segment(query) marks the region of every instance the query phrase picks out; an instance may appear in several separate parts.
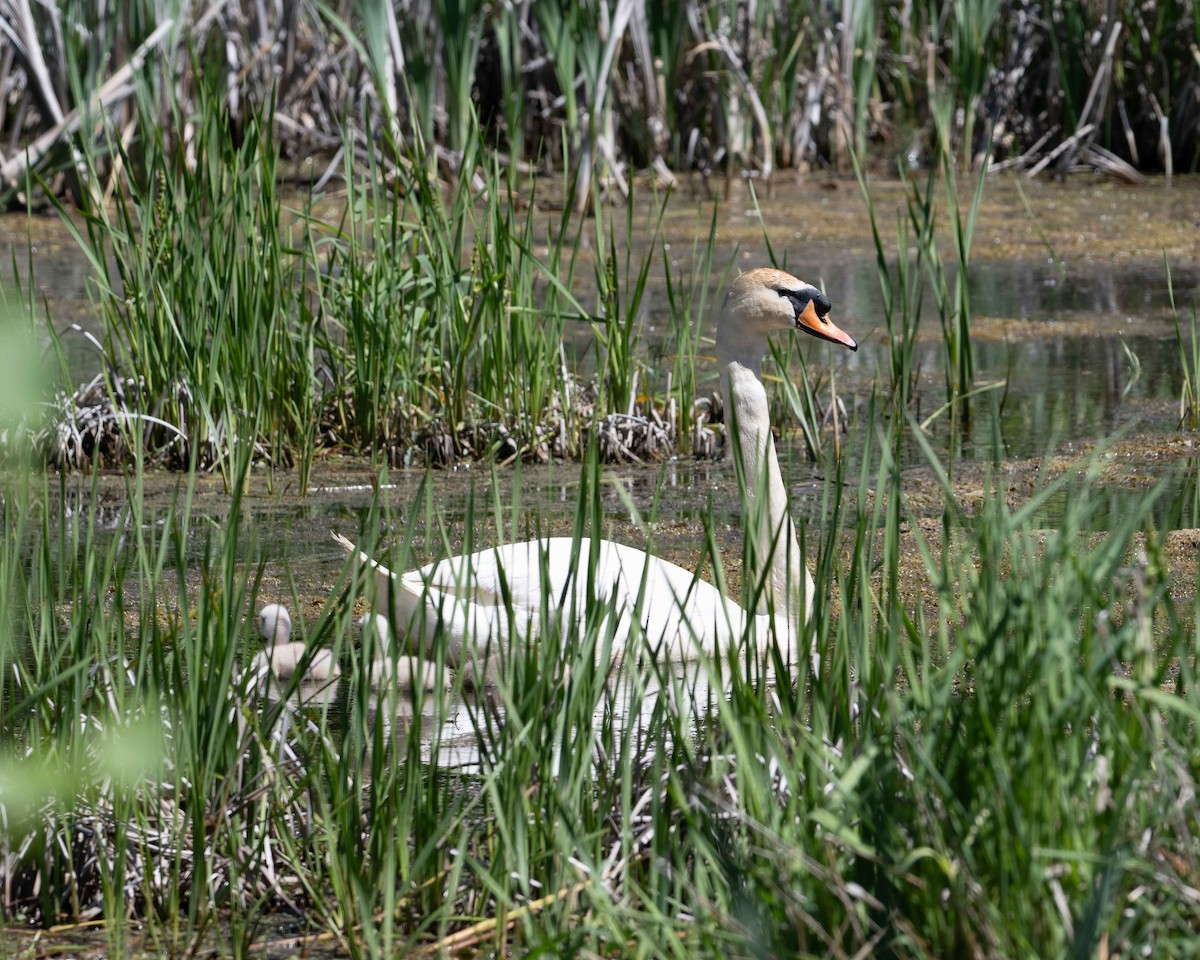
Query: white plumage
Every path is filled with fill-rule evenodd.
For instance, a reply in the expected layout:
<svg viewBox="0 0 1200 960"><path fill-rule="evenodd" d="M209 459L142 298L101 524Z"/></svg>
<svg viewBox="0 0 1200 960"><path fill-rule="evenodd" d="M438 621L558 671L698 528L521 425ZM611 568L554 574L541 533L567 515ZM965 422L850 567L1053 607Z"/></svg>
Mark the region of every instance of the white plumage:
<svg viewBox="0 0 1200 960"><path fill-rule="evenodd" d="M440 674L433 659L421 659L411 656L395 656L390 653L390 629L387 617L383 614L363 615L358 624L362 631L374 630L377 641L377 651L368 669L368 677L372 686L379 689L394 687L407 690L419 688L428 691L449 690L453 681L453 674L448 668Z"/></svg>
<svg viewBox="0 0 1200 960"><path fill-rule="evenodd" d="M446 662L457 666L507 649L513 631L526 638L538 635L545 623L556 623L566 634L573 621L583 622L589 580L615 622L613 657L620 660L633 631L633 614L641 597L639 622L649 645L661 659L684 659L725 654L745 639L760 653L774 639L794 659L804 623L811 611L813 584L802 563L770 427L768 398L761 377L761 362L770 333L798 329L856 350L856 342L828 320L829 301L819 290L782 271L763 269L746 272L733 282L724 302L716 341L725 399L726 423L736 427L745 482L743 513L756 516L756 545L743 574L767 585L758 609L751 613L685 568L627 545L603 539L596 543L594 576L587 575L591 542L560 538L514 543L446 559L397 576L336 533L334 539L374 573L377 604L392 601L392 621L403 630L409 645L432 655L435 642L444 642Z"/></svg>
<svg viewBox="0 0 1200 960"><path fill-rule="evenodd" d="M308 648L301 642L291 642L292 621L285 606L278 604L267 604L258 613L259 632L267 644L255 658L252 668L260 675L270 674L280 681L290 680L300 667ZM301 683L319 683L336 679L340 672L329 650L321 650L313 653L301 678Z"/></svg>

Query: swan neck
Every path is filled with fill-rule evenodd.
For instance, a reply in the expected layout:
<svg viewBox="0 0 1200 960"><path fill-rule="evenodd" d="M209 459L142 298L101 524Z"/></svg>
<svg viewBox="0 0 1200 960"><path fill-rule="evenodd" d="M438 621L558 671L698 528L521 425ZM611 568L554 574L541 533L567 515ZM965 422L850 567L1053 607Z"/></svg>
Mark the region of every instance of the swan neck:
<svg viewBox="0 0 1200 960"><path fill-rule="evenodd" d="M731 316L728 303L718 325L716 341L716 351L718 363L723 379L723 387L727 390L729 386L725 377L730 365L735 363L749 371L761 381L762 358L767 348L767 338L762 335L755 336L747 331L745 325L735 316Z"/></svg>
<svg viewBox="0 0 1200 960"><path fill-rule="evenodd" d="M744 522L755 531L753 555L747 557L745 573L759 582L769 570L770 602L764 596L759 602L758 613L767 613L771 604L775 615L799 626L811 608L812 582L802 562L770 424L769 402L761 376L761 359L765 341L756 349L737 349L740 345L731 338L724 339L718 333L718 354L721 366L726 422L732 448L740 459L744 488Z"/></svg>

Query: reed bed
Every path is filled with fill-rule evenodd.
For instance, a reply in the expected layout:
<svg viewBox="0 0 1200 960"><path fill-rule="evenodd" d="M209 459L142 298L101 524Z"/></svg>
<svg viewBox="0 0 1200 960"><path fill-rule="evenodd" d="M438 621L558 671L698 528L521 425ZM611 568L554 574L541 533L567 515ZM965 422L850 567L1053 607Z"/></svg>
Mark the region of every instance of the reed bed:
<svg viewBox="0 0 1200 960"><path fill-rule="evenodd" d="M233 131L260 122L262 104L288 158L305 162L303 180L321 182L341 172L343 156L371 154L389 173L408 165L407 147L419 142L431 167L469 175L475 120L494 158L515 168L568 172L581 205L590 201L593 179L613 193L627 193L633 173L648 170L667 184L683 174L770 177L779 170L852 169L851 153L904 158L915 167L933 162L946 150L964 167L995 163L1036 173L1095 169L1137 182L1142 171L1187 172L1196 169L1200 22L1193 2L1110 3L1074 0L1019 4L990 0L928 0L918 3L706 2L452 3L445 0L190 4L153 0L98 6L85 0L13 1L0 5L0 182L9 195L30 198L29 165L58 194L110 196L119 180L142 169L141 144L165 135L179 155L193 155L195 131L181 121L199 108L208 88ZM109 149L96 170L86 162L105 136L129 149ZM135 76L149 83L149 96L135 93Z"/></svg>
<svg viewBox="0 0 1200 960"><path fill-rule="evenodd" d="M332 700L299 702L294 681L272 697L252 674L249 614L259 605L261 565L277 551L244 525L236 486L226 523L210 525L194 514L187 484L164 516L146 513L139 470L130 475L127 504L116 518L101 512L93 483L65 478L5 482L0 577L5 618L1 690L4 740L0 908L9 924L102 921L109 956L154 949L245 956L265 949L328 950L350 956L544 950L642 956L1011 956L1019 952L1187 956L1195 950L1200 837L1196 816L1195 610L1178 609L1167 590L1156 537L1142 535L1159 491L1149 492L1100 539L1085 535L1097 504L1087 477L1063 476L1014 510L998 495L968 518L946 483L944 524L922 525L907 516L891 427L883 426L857 478L832 470L824 495L824 544L814 560L821 673L738 659L692 664L681 674L646 661L619 667L606 654L612 612L596 601L563 637L548 623L542 640L509 659L486 694L456 683L451 692L375 695L363 681L372 650L352 632L350 599L365 589L344 571L304 638L340 659L345 672ZM363 518L364 546L377 553L376 531L390 531L391 563L404 568L414 535L472 541L483 520L536 532L541 519L518 503L471 504L452 531L425 497L396 517L379 508ZM597 443L579 467L576 536L604 526ZM900 577L901 542L915 536L927 587L916 601ZM1038 506L1069 485L1075 490L1058 530L1037 527ZM712 535L698 544L697 564L720 560Z"/></svg>
<svg viewBox="0 0 1200 960"><path fill-rule="evenodd" d="M931 311L945 335L946 415L971 406L969 344L947 335L970 327L923 207L940 181L911 185L913 204L896 225L896 245L917 255L879 262L893 350L879 389L846 423L857 466L813 432L827 466L815 572L814 644L822 670L735 658L668 670L648 658L618 666L607 656L613 612L595 600L564 636L551 623L480 692L459 675L449 692L375 694L364 680L373 647L351 627L353 597L371 591L344 570L302 632L311 646L332 651L344 674L326 699L291 682L271 691L251 670L264 564L287 560L243 522L243 483L230 482L230 510L221 524L197 515L190 472L165 514L145 506L151 412L134 419L125 503L114 514L92 479L43 471L30 429L15 429L40 387L31 381L0 409L12 438L3 476L0 555L1 912L12 926L99 923L106 954L319 952L358 957L540 951L649 956L1010 956L1021 953L1190 956L1195 950L1200 841L1196 816L1196 612L1172 599L1151 517L1162 490L1147 490L1097 538L1091 532L1106 502L1094 482L1105 452L1011 507L997 494L969 514L956 500L948 468L913 415L910 342ZM290 245L298 290L279 312L336 310L341 325L304 341L284 316L239 354L216 342L240 377L270 377L272 348L397 378L395 353L436 349L421 309L460 314L439 377L491 377L515 410L536 410L537 386L477 368L470 344L489 336L500 351L539 328L474 325L481 302L506 303L507 276L526 277L533 295L558 298L562 323L584 322L598 346L595 396L639 397L616 367L641 363L635 316L643 267L605 223L588 225L608 242L591 264L605 293L583 322L567 281L505 265L499 239L529 221L416 220L399 191L380 199L377 217L348 216L341 228ZM84 224L106 243L95 253L125 284L122 309L168 316L188 285L218 279L196 301L240 298L271 317L289 282L258 293L230 248L197 244L125 243L120 220ZM363 546L404 569L417 539L479 548L478 531L537 536L546 521L519 494L511 501L472 502L450 527L428 494L393 514L379 503L360 520ZM241 418L219 466L235 482L263 458L269 397L222 375L190 393ZM265 171L257 155L227 158L201 203L250 250L286 226L239 205L238 184ZM602 431L586 430L572 514L583 558L589 533L604 529ZM944 485L942 521L925 524L906 510L899 452L914 443ZM693 275L671 277L681 352L699 349L687 312L701 309L712 281L701 252ZM168 224L191 214L162 172L153 203L117 208L117 216ZM338 393L348 425L395 417L387 392ZM23 313L1 361L18 370L37 347ZM804 373L775 403L820 423L806 401L818 374ZM423 261L467 252L491 288ZM697 537L694 564L722 573L716 529ZM649 396L673 390L674 365L640 372ZM412 341L368 341L411 333L380 321L394 308L419 327ZM1056 529L1040 526L1041 506L1072 491ZM116 335L103 349L133 365L143 348ZM969 243L970 210L951 208L950 229ZM903 557L921 557L918 589L906 578ZM463 224L461 237L437 238L440 223ZM232 421L197 416L189 431ZM461 200L463 217L495 207Z"/></svg>
<svg viewBox="0 0 1200 960"><path fill-rule="evenodd" d="M367 455L392 465L577 458L592 432L606 460L656 460L682 453L712 454L716 445L697 417L720 415L692 374L702 317L688 306L705 307L709 269L686 281L663 276L671 298L682 305L659 349L674 362L675 376L662 382L639 350L647 280L661 253L660 242L634 243L647 226L631 200L625 210L583 221L567 210L543 212L538 194L519 193L508 173L486 157L477 137L468 148L481 174L447 188L415 170L387 179L369 160L362 171L346 160L348 192L323 219L316 211L316 195L279 196L278 150L265 117L233 137L212 103L196 124L194 163L181 171L161 141L150 156L147 180L80 218L59 208L95 270L91 294L106 335L88 337L103 372L77 389L64 370L53 414L38 430L38 446L47 461L63 469L125 463L139 455L177 469L220 470L231 485L244 479L229 472L240 443L251 446L250 464L298 468L302 488L314 461L333 452ZM666 198L655 196L649 226L661 217Z"/></svg>
<svg viewBox="0 0 1200 960"><path fill-rule="evenodd" d="M567 176L560 195L497 149L493 118L469 101L453 116L452 151L441 145L435 65L405 71L407 84L388 86L386 66L413 45L389 6L365 4L350 11L322 7L335 41L356 57L386 110L376 124L369 96L330 120L337 139L326 171L299 190L284 191L288 135L279 119L289 96L282 82L263 101L232 93L228 61L238 44L217 48L188 33L186 82L164 75L173 58L147 55L122 78L121 123L101 111L71 147L71 182L84 188L75 208L43 177L24 170L24 189L46 188L94 265L92 295L106 334L94 339L101 376L79 385L68 371L58 380L57 414L37 427L42 458L60 468L123 464L140 455L178 469L219 470L231 486L238 444L252 447L251 466L298 467L302 489L316 460L338 450L395 465L578 458L593 432L608 462L715 455L720 403L694 371L712 264L685 281L658 267L657 230L669 194L652 181L623 178L624 202L606 203L606 177ZM898 320L909 356L893 356L893 396L904 407L912 398L898 371L909 370L922 297L932 297L944 332L947 417L952 435L969 420L974 381L966 282L973 224L985 180L981 170L972 204L960 209L958 188L964 141L997 144L1005 139L995 117L977 129L942 96L914 188L897 270L908 271L907 250L920 260L911 276L898 276ZM563 13L543 4L535 15L563 81L584 71L563 108L588 131L542 153L577 173L613 154L614 125L594 122L598 101L612 114L618 91L602 92L620 34L589 28L587 6ZM463 29L453 75L460 96L471 88L469 64L510 10L480 25L473 7L422 22L422 29ZM811 456L825 455L818 424L846 419L839 399L806 381L787 405L800 415ZM642 361L645 300L649 283L665 286L673 323L656 364ZM939 19L938 31L953 25L955 51L972 38L984 50L998 12L965 6ZM984 102L989 74L983 55L956 65L973 99ZM932 228L942 194L951 217L953 263L945 263ZM630 2L612 14L630 31L665 27ZM884 58L884 45L867 43L875 13L864 6L855 13L865 56ZM157 30L124 45L182 43L179 34ZM876 90L860 58L847 81L864 91ZM772 79L793 75L805 44L790 41L791 59ZM730 54L747 68L727 39L692 59ZM842 150L851 167L868 143L857 135ZM230 12L214 7L199 18L209 32ZM130 24L105 21L94 28L123 38ZM341 208L323 191L337 171ZM524 28L508 36L513 49L530 40ZM882 270L893 259L876 232ZM289 8L301 33L307 6ZM372 25L371 43L354 33L359 22ZM68 42L73 57L104 71ZM811 17L794 29L816 29Z"/></svg>

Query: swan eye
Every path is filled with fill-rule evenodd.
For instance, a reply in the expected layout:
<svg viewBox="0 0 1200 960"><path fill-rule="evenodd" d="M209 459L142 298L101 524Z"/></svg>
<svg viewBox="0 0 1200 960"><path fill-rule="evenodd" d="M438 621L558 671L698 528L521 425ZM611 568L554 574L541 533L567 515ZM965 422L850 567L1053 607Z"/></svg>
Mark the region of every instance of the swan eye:
<svg viewBox="0 0 1200 960"><path fill-rule="evenodd" d="M831 308L831 303L825 295L814 288L807 289L798 291L782 289L777 291L780 296L788 300L793 309L794 317L798 320L811 301L819 319L823 320Z"/></svg>
<svg viewBox="0 0 1200 960"><path fill-rule="evenodd" d="M799 319L805 308L811 301L816 309L817 316L823 318L825 314L829 312L829 307L827 306L822 311L820 300L808 293L797 290L779 290L779 295L791 304L793 316ZM821 300L826 300L828 306L828 299L822 296Z"/></svg>

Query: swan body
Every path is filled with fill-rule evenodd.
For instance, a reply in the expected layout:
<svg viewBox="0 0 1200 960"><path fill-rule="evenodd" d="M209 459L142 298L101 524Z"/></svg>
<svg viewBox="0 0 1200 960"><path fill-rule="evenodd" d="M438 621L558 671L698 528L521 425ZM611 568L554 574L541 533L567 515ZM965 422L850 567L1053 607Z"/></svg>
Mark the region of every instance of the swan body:
<svg viewBox="0 0 1200 960"><path fill-rule="evenodd" d="M292 627L290 615L285 606L278 604L267 604L258 613L259 632L267 644L255 658L253 668L256 673L264 676L268 673L280 681L288 681L297 673L308 650L304 642L290 642ZM301 683L321 683L337 679L340 671L329 650L321 650L312 654L301 678Z"/></svg>
<svg viewBox="0 0 1200 960"><path fill-rule="evenodd" d="M432 657L439 634L446 645L446 662L461 665L471 659L472 649L481 654L505 648L514 629L521 636L534 636L540 631L543 605L551 603L560 629L565 631L573 618L582 620L587 594L588 542L563 537L513 543L445 560L399 575L360 552L359 561L374 571L377 603L391 595L396 622L407 624L408 641ZM622 654L643 580L647 580L640 618L645 636L652 646L664 645L663 656L674 659L690 659L722 652L722 640L743 635L746 624L743 608L681 566L611 540L600 540L594 580L598 595L618 618L614 654ZM347 552L357 552L350 540L334 535Z"/></svg>
<svg viewBox="0 0 1200 960"><path fill-rule="evenodd" d="M384 614L363 615L358 624L361 630L374 629L379 646L376 655L369 667L368 674L371 686L375 688L392 687L408 690L419 689L431 692L450 689L453 681L453 673L448 669L440 674L433 659L421 659L411 656L393 656L388 653L390 630L388 619Z"/></svg>
<svg viewBox="0 0 1200 960"><path fill-rule="evenodd" d="M347 538L333 535L348 553L373 572L377 603L391 603L392 621L403 629L409 643L432 655L436 642L445 644L446 662L459 666L506 649L512 634L532 638L548 623L556 623L565 636L573 621L582 624L590 582L615 623L612 657L620 660L632 635L635 610L647 644L661 660L724 656L746 638L758 653L768 649L772 638L793 659L812 603L813 581L803 566L771 432L767 394L761 378L761 363L770 333L797 329L856 350L856 342L828 320L829 299L816 288L782 271L761 268L743 274L733 281L723 305L716 339L728 427L743 475L743 513L756 530L745 566L746 582L764 584L758 609L749 612L685 568L632 547L609 540L575 542L572 538L552 538L508 544L438 562L398 575L360 551Z"/></svg>

